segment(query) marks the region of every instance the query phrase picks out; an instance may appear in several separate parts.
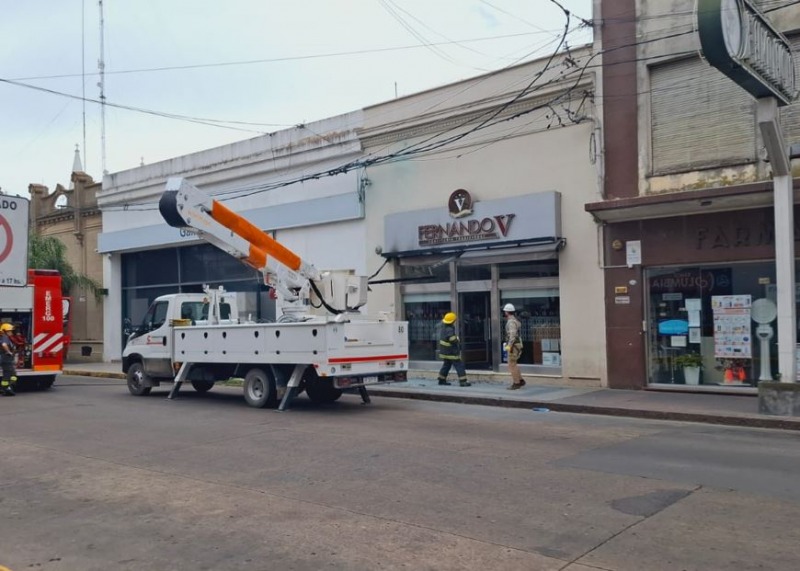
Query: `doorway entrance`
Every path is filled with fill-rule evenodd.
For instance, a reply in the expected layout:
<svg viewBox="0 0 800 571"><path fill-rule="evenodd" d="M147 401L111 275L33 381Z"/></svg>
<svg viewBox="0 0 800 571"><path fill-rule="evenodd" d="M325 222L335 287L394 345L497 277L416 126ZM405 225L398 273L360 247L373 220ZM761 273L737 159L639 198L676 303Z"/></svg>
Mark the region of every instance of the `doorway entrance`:
<svg viewBox="0 0 800 571"><path fill-rule="evenodd" d="M467 368L476 369L492 369L490 291L482 292L464 292L459 294L459 310L460 336L462 344L462 355Z"/></svg>

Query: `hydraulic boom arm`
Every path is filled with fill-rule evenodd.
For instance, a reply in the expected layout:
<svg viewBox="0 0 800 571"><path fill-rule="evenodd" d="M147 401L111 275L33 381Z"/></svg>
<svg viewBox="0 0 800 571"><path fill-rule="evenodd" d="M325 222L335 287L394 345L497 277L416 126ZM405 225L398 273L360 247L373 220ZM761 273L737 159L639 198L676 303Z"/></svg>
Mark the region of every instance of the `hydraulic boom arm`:
<svg viewBox="0 0 800 571"><path fill-rule="evenodd" d="M366 280L355 276L342 276L337 280L332 280L329 273L324 274L243 217L205 194L183 178L170 178L159 202L159 210L168 225L179 228L189 228L197 232L199 236L263 274L265 283L275 288L282 296L284 313L296 314L307 311L312 289L319 298L320 303L333 313L356 310L365 303ZM344 293L343 301L344 308L340 310L331 307L322 297L322 291L334 291L338 285Z"/></svg>

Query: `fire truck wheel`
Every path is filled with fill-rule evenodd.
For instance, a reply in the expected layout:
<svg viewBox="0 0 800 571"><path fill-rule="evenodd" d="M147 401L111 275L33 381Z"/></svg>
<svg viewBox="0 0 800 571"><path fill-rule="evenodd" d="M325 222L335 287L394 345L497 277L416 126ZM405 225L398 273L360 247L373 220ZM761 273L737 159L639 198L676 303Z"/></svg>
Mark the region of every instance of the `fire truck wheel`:
<svg viewBox="0 0 800 571"><path fill-rule="evenodd" d="M147 377L142 364L137 362L130 365L127 375L127 386L130 393L135 396L143 396L148 395L151 391L151 386L145 386Z"/></svg>
<svg viewBox="0 0 800 571"><path fill-rule="evenodd" d="M257 368L252 368L246 374L244 380L244 398L248 405L257 408L271 407L277 405L277 395L275 381L264 370Z"/></svg>
<svg viewBox="0 0 800 571"><path fill-rule="evenodd" d="M196 392L203 393L208 392L214 385L214 381L198 380L192 380L191 383Z"/></svg>
<svg viewBox="0 0 800 571"><path fill-rule="evenodd" d="M53 374L49 376L45 376L38 379L37 385L39 390L47 390L51 388L54 383L56 378Z"/></svg>
<svg viewBox="0 0 800 571"><path fill-rule="evenodd" d="M343 391L334 387L332 379L322 379L317 377L313 379L307 379L305 387L306 392L309 398L312 402L320 404L325 403L333 403L341 397Z"/></svg>

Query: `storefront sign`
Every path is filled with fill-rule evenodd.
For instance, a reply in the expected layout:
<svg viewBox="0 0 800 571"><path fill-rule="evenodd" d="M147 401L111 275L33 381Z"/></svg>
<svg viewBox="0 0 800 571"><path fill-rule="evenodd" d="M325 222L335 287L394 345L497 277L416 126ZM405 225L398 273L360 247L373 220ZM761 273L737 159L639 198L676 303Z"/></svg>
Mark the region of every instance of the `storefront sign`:
<svg viewBox="0 0 800 571"><path fill-rule="evenodd" d="M385 243L383 249L384 255L409 255L414 253L486 248L504 244L513 245L518 244L555 243L561 240L560 207L560 194L556 192L546 192L488 201L476 201L462 188L450 195L446 207L396 213L385 218Z"/></svg>
<svg viewBox="0 0 800 571"><path fill-rule="evenodd" d="M748 0L698 0L696 19L703 55L711 65L715 67L756 98L775 97L781 105L788 105L796 98L794 66L790 44Z"/></svg>
<svg viewBox="0 0 800 571"><path fill-rule="evenodd" d="M696 233L696 250L706 250L740 248L755 246L766 246L774 244L774 225L767 221L761 221L755 228L742 225L731 226L726 228L721 225L698 227ZM797 234L797 228L794 233Z"/></svg>
<svg viewBox="0 0 800 571"><path fill-rule="evenodd" d="M672 294L678 295L682 292L693 295L712 292L726 293L730 290L731 284L730 269L725 268L716 270L687 270L664 275L654 276L650 279L650 293L661 293L665 295L662 299L669 299L665 297ZM673 300L680 300L676 296Z"/></svg>
<svg viewBox="0 0 800 571"><path fill-rule="evenodd" d="M495 240L507 237L512 223L516 214L506 214L480 219L474 219L458 222L450 222L446 224L423 225L418 227L418 245L421 247L471 241L488 240Z"/></svg>

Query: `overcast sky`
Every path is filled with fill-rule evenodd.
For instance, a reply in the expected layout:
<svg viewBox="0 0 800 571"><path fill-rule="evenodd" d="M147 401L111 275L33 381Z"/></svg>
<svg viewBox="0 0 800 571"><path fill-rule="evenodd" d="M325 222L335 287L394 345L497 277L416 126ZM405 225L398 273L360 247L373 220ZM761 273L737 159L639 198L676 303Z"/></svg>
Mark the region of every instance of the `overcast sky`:
<svg viewBox="0 0 800 571"><path fill-rule="evenodd" d="M546 55L555 48L567 20L553 0L225 0L104 0L105 120L105 165L107 172L116 172L339 114ZM27 196L28 183L68 186L76 143L80 146L84 169L96 180L102 180L102 134L98 62L100 58L100 1L94 0L0 0L3 17L0 39L0 186L3 192ZM567 42L571 47L591 42L591 32L573 17ZM558 0L579 18L591 19L591 0Z"/></svg>

